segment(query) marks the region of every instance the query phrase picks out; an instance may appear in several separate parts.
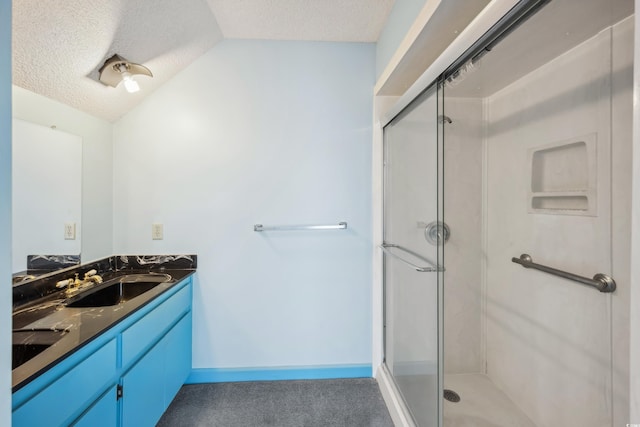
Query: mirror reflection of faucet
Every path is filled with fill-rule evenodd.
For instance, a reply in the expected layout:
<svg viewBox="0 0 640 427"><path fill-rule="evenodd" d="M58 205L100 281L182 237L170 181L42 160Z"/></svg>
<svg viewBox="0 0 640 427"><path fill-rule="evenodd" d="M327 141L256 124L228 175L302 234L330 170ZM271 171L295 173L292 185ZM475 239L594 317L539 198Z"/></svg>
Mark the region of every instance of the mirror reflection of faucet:
<svg viewBox="0 0 640 427"><path fill-rule="evenodd" d="M62 288L66 287L66 293L68 297L75 294L82 290L92 286L95 284L100 284L103 280L101 276L97 274L97 270L93 269L85 273L84 278L80 280L77 273L75 274L75 278L71 278L59 281L55 284L57 288Z"/></svg>
<svg viewBox="0 0 640 427"><path fill-rule="evenodd" d="M13 275L12 280L12 285L20 284L23 282L30 280L35 279L37 276L29 274L24 275L18 274L20 275Z"/></svg>

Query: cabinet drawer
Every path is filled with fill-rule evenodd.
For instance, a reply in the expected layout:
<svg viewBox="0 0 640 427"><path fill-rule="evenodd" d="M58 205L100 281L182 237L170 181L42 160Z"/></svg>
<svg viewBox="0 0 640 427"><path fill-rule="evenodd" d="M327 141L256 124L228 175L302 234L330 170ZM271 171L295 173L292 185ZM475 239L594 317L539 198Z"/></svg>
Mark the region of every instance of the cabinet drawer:
<svg viewBox="0 0 640 427"><path fill-rule="evenodd" d="M94 405L73 424L73 427L113 427L117 425L117 406L116 387L114 386L107 391Z"/></svg>
<svg viewBox="0 0 640 427"><path fill-rule="evenodd" d="M122 333L122 368L126 367L138 358L145 350L153 345L172 324L179 318L181 314L189 309L191 304L191 299L190 286L186 286Z"/></svg>
<svg viewBox="0 0 640 427"><path fill-rule="evenodd" d="M78 364L13 412L12 426L16 427L49 426L64 425L69 423L71 417L76 417L92 403L106 388L109 384L115 382L116 370L116 343L115 339L109 342ZM47 374L56 375L55 368Z"/></svg>

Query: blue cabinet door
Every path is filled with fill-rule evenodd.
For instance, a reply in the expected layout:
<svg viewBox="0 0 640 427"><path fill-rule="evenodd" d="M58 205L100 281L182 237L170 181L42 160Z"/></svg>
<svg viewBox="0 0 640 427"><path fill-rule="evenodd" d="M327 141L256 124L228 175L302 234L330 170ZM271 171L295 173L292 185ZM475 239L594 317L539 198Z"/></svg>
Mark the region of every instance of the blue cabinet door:
<svg viewBox="0 0 640 427"><path fill-rule="evenodd" d="M148 352L143 358L138 361L128 373L123 376L122 383L123 388L122 407L122 427L137 427L154 426L164 411L164 380L163 376L164 358L162 351L162 340Z"/></svg>
<svg viewBox="0 0 640 427"><path fill-rule="evenodd" d="M190 310L167 336L165 353L164 354L165 360L164 364L165 368L165 410L169 405L179 390L184 384L192 368L192 314Z"/></svg>
<svg viewBox="0 0 640 427"><path fill-rule="evenodd" d="M191 312L188 312L158 343L123 376L122 421L122 427L134 427L155 426L175 395L183 384L191 367Z"/></svg>

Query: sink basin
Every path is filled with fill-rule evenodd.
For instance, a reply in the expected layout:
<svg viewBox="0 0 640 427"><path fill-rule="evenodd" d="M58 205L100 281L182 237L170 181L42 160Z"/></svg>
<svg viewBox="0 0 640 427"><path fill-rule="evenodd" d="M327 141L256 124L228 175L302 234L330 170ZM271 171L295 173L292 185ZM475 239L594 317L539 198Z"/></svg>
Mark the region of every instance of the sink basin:
<svg viewBox="0 0 640 427"><path fill-rule="evenodd" d="M14 330L12 334L12 370L30 360L38 355L54 344L64 336L69 331L63 330L48 329L38 330L29 329L27 330Z"/></svg>
<svg viewBox="0 0 640 427"><path fill-rule="evenodd" d="M79 295L78 298L71 302L66 304L67 307L76 308L99 307L112 306L120 304L130 300L154 288L160 284L171 281L171 276L167 274L130 274L118 278L115 282L99 288L94 291L90 290Z"/></svg>
<svg viewBox="0 0 640 427"><path fill-rule="evenodd" d="M162 283L171 281L172 279L171 275L163 273L137 273L135 274L128 274L115 279L119 282L124 283L149 282Z"/></svg>

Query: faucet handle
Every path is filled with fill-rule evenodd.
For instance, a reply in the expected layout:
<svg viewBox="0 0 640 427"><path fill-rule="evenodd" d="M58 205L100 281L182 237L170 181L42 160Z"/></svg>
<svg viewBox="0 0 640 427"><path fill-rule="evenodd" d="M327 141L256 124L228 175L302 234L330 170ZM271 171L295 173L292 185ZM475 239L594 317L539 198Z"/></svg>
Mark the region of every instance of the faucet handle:
<svg viewBox="0 0 640 427"><path fill-rule="evenodd" d="M73 283L75 281L72 279L67 279L56 282L56 286L58 288L62 288L69 285Z"/></svg>
<svg viewBox="0 0 640 427"><path fill-rule="evenodd" d="M103 280L101 276L97 274L97 273L96 269L92 269L87 272L84 277L84 281L88 281L93 282L99 284L103 282Z"/></svg>

